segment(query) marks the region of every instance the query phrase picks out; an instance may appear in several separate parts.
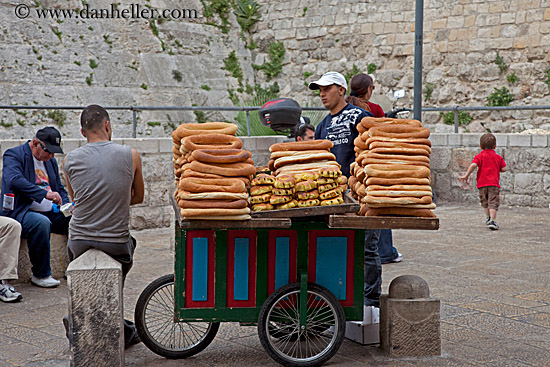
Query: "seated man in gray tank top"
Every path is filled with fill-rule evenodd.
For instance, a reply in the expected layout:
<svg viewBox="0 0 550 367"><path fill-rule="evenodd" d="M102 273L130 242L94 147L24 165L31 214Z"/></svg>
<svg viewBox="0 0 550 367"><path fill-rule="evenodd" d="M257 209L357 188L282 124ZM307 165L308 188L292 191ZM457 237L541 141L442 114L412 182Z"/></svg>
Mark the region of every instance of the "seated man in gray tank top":
<svg viewBox="0 0 550 367"><path fill-rule="evenodd" d="M106 253L122 264L123 282L133 263L133 255L136 244L134 238L130 236L129 225L129 205L141 203L144 197L144 187L140 156L134 148L113 143L111 139L112 133L109 115L105 109L97 105L92 105L85 108L81 115L81 131L87 140L87 144L67 154L64 163L64 169L67 179L67 189L75 204L69 227L68 254L70 262L91 248L95 248ZM140 341L132 322L124 320L125 347L128 347ZM64 321L67 330L68 318Z"/></svg>

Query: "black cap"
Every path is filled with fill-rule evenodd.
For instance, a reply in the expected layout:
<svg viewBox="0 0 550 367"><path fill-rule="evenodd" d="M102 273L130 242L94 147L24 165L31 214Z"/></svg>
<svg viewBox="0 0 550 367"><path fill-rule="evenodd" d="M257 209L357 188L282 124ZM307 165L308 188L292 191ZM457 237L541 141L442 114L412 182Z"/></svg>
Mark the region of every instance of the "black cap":
<svg viewBox="0 0 550 367"><path fill-rule="evenodd" d="M63 151L60 146L61 140L61 135L58 130L53 127L45 127L45 128L38 130L36 134L36 138L43 142L50 153L59 153L63 154Z"/></svg>

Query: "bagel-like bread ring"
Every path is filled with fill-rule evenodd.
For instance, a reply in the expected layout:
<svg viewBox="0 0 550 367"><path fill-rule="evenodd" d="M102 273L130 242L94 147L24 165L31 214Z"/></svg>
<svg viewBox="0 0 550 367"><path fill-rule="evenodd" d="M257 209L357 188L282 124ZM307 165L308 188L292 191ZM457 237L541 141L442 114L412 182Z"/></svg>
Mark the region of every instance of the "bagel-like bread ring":
<svg viewBox="0 0 550 367"><path fill-rule="evenodd" d="M210 220L225 221L232 220L236 221L249 220L252 218L249 214L241 214L239 215L215 215L195 216L187 218L185 219L190 220Z"/></svg>
<svg viewBox="0 0 550 367"><path fill-rule="evenodd" d="M409 208L420 209L433 209L437 208L435 203L425 204L397 204L391 203L393 204L363 204L371 208L377 208L398 207ZM363 202L365 199L364 197L361 201Z"/></svg>
<svg viewBox="0 0 550 367"><path fill-rule="evenodd" d="M325 153L330 153L330 149L326 149L322 150L315 150L293 151L280 151L272 152L270 156L270 159L274 159L274 160L282 157L295 156L300 156L312 154Z"/></svg>
<svg viewBox="0 0 550 367"><path fill-rule="evenodd" d="M194 159L204 163L233 163L242 162L247 160L252 157L250 152L246 150L238 149L199 149L193 151L191 155Z"/></svg>
<svg viewBox="0 0 550 367"><path fill-rule="evenodd" d="M324 200L323 199L320 203L321 206L336 205L343 204L344 202L344 200L342 196L337 196L335 197L330 199Z"/></svg>
<svg viewBox="0 0 550 367"><path fill-rule="evenodd" d="M361 204L360 206L360 210L357 213L357 215L361 216L365 216L366 212L367 212L368 208L365 204Z"/></svg>
<svg viewBox="0 0 550 367"><path fill-rule="evenodd" d="M228 135L234 135L238 129L237 125L231 123L219 122L207 122L203 123L185 123L178 126L176 130L176 136L181 137L181 138L193 135L198 135L214 133Z"/></svg>
<svg viewBox="0 0 550 367"><path fill-rule="evenodd" d="M295 191L297 192L301 192L310 191L316 188L317 188L317 184L315 181L311 180L306 180L308 181L304 181L298 182L295 186Z"/></svg>
<svg viewBox="0 0 550 367"><path fill-rule="evenodd" d="M320 203L321 202L317 199L310 199L306 200L298 200L298 207L309 207L318 206Z"/></svg>
<svg viewBox="0 0 550 367"><path fill-rule="evenodd" d="M297 200L292 200L284 204L277 205L277 209L289 209L297 207L298 204Z"/></svg>
<svg viewBox="0 0 550 367"><path fill-rule="evenodd" d="M432 211L428 209L420 209L400 207L387 207L385 208L369 208L366 212L366 216L401 216L424 217L436 217Z"/></svg>
<svg viewBox="0 0 550 367"><path fill-rule="evenodd" d="M177 201L180 208L217 208L238 209L247 207L248 205L247 201L243 199L231 200L217 200L213 199L199 200L184 200L182 199Z"/></svg>
<svg viewBox="0 0 550 367"><path fill-rule="evenodd" d="M292 201L293 198L292 195L272 195L270 199L270 203L275 205L276 204L283 204Z"/></svg>
<svg viewBox="0 0 550 367"><path fill-rule="evenodd" d="M245 184L241 180L237 179L228 178L222 179L208 179L200 178L188 177L186 178L180 179L179 188L186 191L191 192L197 193L206 192L230 192L241 193L246 191Z"/></svg>
<svg viewBox="0 0 550 367"><path fill-rule="evenodd" d="M364 166L372 164L376 164L397 165L410 165L423 166L429 168L430 168L430 164L425 162L416 161L410 160L394 159L396 158L386 159L385 159L363 158L362 163L363 167Z"/></svg>
<svg viewBox="0 0 550 367"><path fill-rule="evenodd" d="M360 135L354 139L354 146L358 148L363 150L368 149L368 147L363 139L361 135Z"/></svg>
<svg viewBox="0 0 550 367"><path fill-rule="evenodd" d="M264 174L262 173L263 174L259 174L252 180L251 184L252 186L261 185L267 185L265 184L273 185L275 182L275 177L271 175Z"/></svg>
<svg viewBox="0 0 550 367"><path fill-rule="evenodd" d="M267 202L266 203L262 203L253 205L252 208L253 211L258 211L273 210L274 208L275 207L271 204Z"/></svg>
<svg viewBox="0 0 550 367"><path fill-rule="evenodd" d="M383 185L368 185L367 189L367 193L369 191L388 190L407 191L432 191L432 189L430 185L402 185L396 184L394 185L385 186Z"/></svg>
<svg viewBox="0 0 550 367"><path fill-rule="evenodd" d="M390 148L397 149L401 148L414 149L423 149L430 153L431 153L431 147L427 145L423 144L410 143L402 142L380 141L372 141L369 145L369 149L373 150L379 148Z"/></svg>
<svg viewBox="0 0 550 367"><path fill-rule="evenodd" d="M198 208L184 209L180 209L181 214L184 218L200 216L207 216L211 215L214 216L237 215L246 214L250 214L250 208L246 207L246 208L235 209L219 208L204 208L200 209Z"/></svg>
<svg viewBox="0 0 550 367"><path fill-rule="evenodd" d="M255 185L257 186L252 186L250 189L250 195L253 196L261 195L263 194L272 192L273 188L273 186L271 185Z"/></svg>
<svg viewBox="0 0 550 367"><path fill-rule="evenodd" d="M279 188L290 188L295 186L295 179L293 176L287 175L278 175L275 180L274 187Z"/></svg>
<svg viewBox="0 0 550 367"><path fill-rule="evenodd" d="M289 195L293 195L295 191L293 187L291 188L273 188L272 192L274 196L275 195L280 195L284 196Z"/></svg>
<svg viewBox="0 0 550 367"><path fill-rule="evenodd" d="M294 155L285 157L277 158L274 164L275 169L288 165L293 164L291 165L297 164L314 162L324 160L337 160L333 153L325 152L323 153L317 153L298 155Z"/></svg>
<svg viewBox="0 0 550 367"><path fill-rule="evenodd" d="M275 170L274 165L275 161L274 159L270 159L268 163L268 169L272 172L276 171Z"/></svg>
<svg viewBox="0 0 550 367"><path fill-rule="evenodd" d="M357 174L357 181L361 183L363 183L366 177L366 171L364 169L360 169L358 173Z"/></svg>
<svg viewBox="0 0 550 367"><path fill-rule="evenodd" d="M430 135L430 130L426 128L422 127L415 127L403 125L388 125L386 126L382 126L370 128L368 131L368 136L384 136L398 138L428 138Z"/></svg>
<svg viewBox="0 0 550 367"><path fill-rule="evenodd" d="M388 154L381 154L370 151L366 154L367 155L364 157L385 160L389 160L393 159L404 160L419 162L430 163L430 158L425 156L426 155L410 155Z"/></svg>
<svg viewBox="0 0 550 367"><path fill-rule="evenodd" d="M419 178L430 178L430 169L426 167L422 166L414 165L390 164L370 164L365 167L366 174L370 177L395 178L402 178L406 177Z"/></svg>
<svg viewBox="0 0 550 367"><path fill-rule="evenodd" d="M367 195L366 190L366 186L363 184L362 183L358 183L355 188L355 189L357 193L360 197L363 197Z"/></svg>
<svg viewBox="0 0 550 367"><path fill-rule="evenodd" d="M427 196L432 197L432 191L424 191L416 190L418 191L410 190L370 190L366 190L368 196L387 197L423 197Z"/></svg>
<svg viewBox="0 0 550 367"><path fill-rule="evenodd" d="M368 204L392 204L387 206L393 206L393 204L430 204L432 200L432 196L414 197L398 197L376 196L368 195L363 198L364 202Z"/></svg>
<svg viewBox="0 0 550 367"><path fill-rule="evenodd" d="M303 192L297 192L296 195L297 199L302 200L315 199L319 198L319 194L318 190L314 189L314 190Z"/></svg>
<svg viewBox="0 0 550 367"><path fill-rule="evenodd" d="M356 127L359 133L360 134L366 131L368 129L366 128L360 123L356 125Z"/></svg>
<svg viewBox="0 0 550 367"><path fill-rule="evenodd" d="M272 195L271 193L266 193L260 195L250 196L250 203L253 204L257 204L262 203L269 202Z"/></svg>
<svg viewBox="0 0 550 367"><path fill-rule="evenodd" d="M353 189L353 188L358 181L357 178L358 177L352 176L351 175L348 181L348 183L349 187ZM342 176L340 177L344 177L346 176Z"/></svg>
<svg viewBox="0 0 550 367"><path fill-rule="evenodd" d="M338 188L335 188L335 189L321 193L320 194L319 196L320 200L325 200L333 198L338 196L342 194Z"/></svg>
<svg viewBox="0 0 550 367"><path fill-rule="evenodd" d="M208 164L196 161L190 162L190 169L199 172L217 174L223 176L248 176L253 174L257 171L254 166L250 164L244 163L215 164L214 163Z"/></svg>
<svg viewBox="0 0 550 367"><path fill-rule="evenodd" d="M331 141L324 139L316 139L318 140L303 141L297 142L277 143L270 146L270 152L283 151L293 151L316 150L322 150L329 149L333 147L333 143Z"/></svg>
<svg viewBox="0 0 550 367"><path fill-rule="evenodd" d="M409 155L413 156L417 155L420 155L428 157L430 157L430 152L424 149L420 148L415 149L409 148L399 148L395 147L397 148L374 148L369 151L369 153L382 154L386 154Z"/></svg>
<svg viewBox="0 0 550 367"><path fill-rule="evenodd" d="M373 177L369 177L366 181L367 186L376 185L387 185L385 186L392 185L430 185L430 180L427 178L389 178Z"/></svg>
<svg viewBox="0 0 550 367"><path fill-rule="evenodd" d="M251 180L247 177L241 176L223 176L215 174L206 173L193 171L187 166L186 168L182 167L182 172L181 177L195 177L202 178L215 179L219 179L232 178L241 180L246 186L250 181Z"/></svg>
<svg viewBox="0 0 550 367"><path fill-rule="evenodd" d="M404 119L384 118L364 117L360 123L365 129L369 129L373 127L392 125L392 124L401 125L406 125L411 126L422 127L422 123L420 121L412 119Z"/></svg>
<svg viewBox="0 0 550 367"><path fill-rule="evenodd" d="M337 187L338 185L339 184L334 181L326 184L320 185L318 187L319 194L329 191Z"/></svg>
<svg viewBox="0 0 550 367"><path fill-rule="evenodd" d="M243 193L221 192L211 192L193 193L182 190L177 190L177 198L180 200L203 200L207 199L224 200L231 200L246 199L249 197L248 193Z"/></svg>
<svg viewBox="0 0 550 367"><path fill-rule="evenodd" d="M412 144L425 145L431 147L431 142L429 139L423 138L394 138L383 136L373 136L375 137L370 137L366 139L366 143L370 150L371 145L370 144L377 141L383 142L402 143ZM365 134L367 133L362 133Z"/></svg>
<svg viewBox="0 0 550 367"><path fill-rule="evenodd" d="M210 133L208 134L198 135L194 135L186 137L182 140L182 148L185 147L189 151L201 149L242 149L242 141L238 138L234 136L216 133Z"/></svg>

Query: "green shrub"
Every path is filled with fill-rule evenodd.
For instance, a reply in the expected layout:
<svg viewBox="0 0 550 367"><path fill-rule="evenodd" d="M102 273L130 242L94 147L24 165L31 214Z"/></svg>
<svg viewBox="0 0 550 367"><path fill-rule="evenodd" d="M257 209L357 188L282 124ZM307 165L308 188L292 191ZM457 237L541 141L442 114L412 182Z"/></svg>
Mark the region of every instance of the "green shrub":
<svg viewBox="0 0 550 367"><path fill-rule="evenodd" d="M235 6L234 14L236 15L237 21L241 27L242 30L246 32L250 30L261 18L261 15L259 14L261 7L256 1L252 0L237 0Z"/></svg>
<svg viewBox="0 0 550 367"><path fill-rule="evenodd" d="M222 61L224 62L224 66L222 69L229 71L233 77L237 78L239 85L242 85L243 73L238 60L235 50L234 50Z"/></svg>
<svg viewBox="0 0 550 367"><path fill-rule="evenodd" d="M424 93L424 101L428 101L430 99L434 89L435 85L432 83L427 83L425 84Z"/></svg>
<svg viewBox="0 0 550 367"><path fill-rule="evenodd" d="M53 110L55 111L50 111L47 113L47 117L48 117L55 121L58 125L59 126L63 126L65 121L66 121L67 118L66 113L60 110Z"/></svg>
<svg viewBox="0 0 550 367"><path fill-rule="evenodd" d="M464 126L469 124L472 119L471 115L465 111L458 111L458 125L460 126ZM442 117L443 115L443 120L446 125L454 125L454 111L450 111L446 113L441 112Z"/></svg>
<svg viewBox="0 0 550 367"><path fill-rule="evenodd" d="M510 66L505 63L503 58L499 55L498 50L496 53L495 63L498 66L501 73L506 71L508 68Z"/></svg>
<svg viewBox="0 0 550 367"><path fill-rule="evenodd" d="M550 69L548 69L545 73L545 78L546 78L545 82L550 89Z"/></svg>
<svg viewBox="0 0 550 367"><path fill-rule="evenodd" d="M514 84L518 82L519 80L519 79L515 73L516 72L513 72L507 75L507 80L510 84Z"/></svg>
<svg viewBox="0 0 550 367"><path fill-rule="evenodd" d="M181 82L183 78L183 77L182 73L178 70L172 70L173 79L177 81L177 82Z"/></svg>
<svg viewBox="0 0 550 367"><path fill-rule="evenodd" d="M285 53L285 49L282 41L280 42L274 42L270 43L268 53L269 58L270 62L265 62L261 65L252 64L252 67L257 70L262 70L266 75L268 81L277 76L282 70Z"/></svg>
<svg viewBox="0 0 550 367"><path fill-rule="evenodd" d="M493 92L487 98L487 106L509 106L513 100L515 96L505 87L500 88L502 89L494 88Z"/></svg>
<svg viewBox="0 0 550 367"><path fill-rule="evenodd" d="M373 63L369 63L367 67L367 73L370 74L374 73L376 70L376 65Z"/></svg>

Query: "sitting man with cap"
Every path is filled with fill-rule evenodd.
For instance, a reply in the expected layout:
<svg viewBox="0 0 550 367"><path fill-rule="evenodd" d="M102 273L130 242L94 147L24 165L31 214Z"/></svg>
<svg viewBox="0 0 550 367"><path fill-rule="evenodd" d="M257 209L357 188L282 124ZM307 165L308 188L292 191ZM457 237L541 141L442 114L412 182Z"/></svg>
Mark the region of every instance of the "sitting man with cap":
<svg viewBox="0 0 550 367"><path fill-rule="evenodd" d="M21 224L22 229L21 236L27 239L29 256L32 267L32 274L31 283L36 286L48 288L59 286L60 282L51 276L50 257L50 233L67 234L70 217L65 217L60 211L54 212L54 203L59 207L64 204L70 202L66 191L60 179L57 161L54 157L55 153L64 153L60 146L61 136L58 130L53 127L46 127L37 131L34 138L19 146L6 150L3 156L3 167L1 196L3 200L3 215L15 219Z"/></svg>

